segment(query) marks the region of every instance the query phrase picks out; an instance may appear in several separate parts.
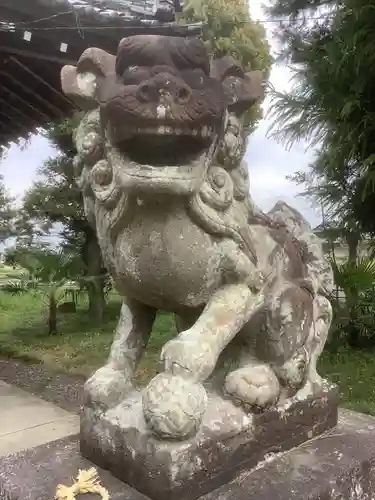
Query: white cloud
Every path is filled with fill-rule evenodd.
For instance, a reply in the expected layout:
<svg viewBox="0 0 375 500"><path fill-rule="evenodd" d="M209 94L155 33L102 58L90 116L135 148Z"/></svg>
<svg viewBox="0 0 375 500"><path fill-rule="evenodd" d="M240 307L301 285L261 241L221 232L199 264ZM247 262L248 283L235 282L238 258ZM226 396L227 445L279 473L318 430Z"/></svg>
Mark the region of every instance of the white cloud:
<svg viewBox="0 0 375 500"><path fill-rule="evenodd" d="M312 209L309 202L297 196L300 189L291 182L287 180L286 176L292 174L297 170L302 170L307 168L312 157L312 151L305 151L305 145L293 147L290 151L286 151L284 147L266 136L269 125L268 120L263 120L250 139L246 157L249 165L251 184L251 192L257 204L264 210L268 210L279 198L297 207L314 226L320 223L320 217L316 210ZM10 149L7 159L0 164L0 171L4 176L6 185L12 194L20 198L36 177L38 167L53 153L53 149L43 137L34 137L28 147L23 151L14 146ZM290 79L291 75L287 68L280 66L274 66L271 73L271 82L277 89L287 89L290 85ZM250 11L253 17L261 20L265 18L259 1L250 2ZM268 23L266 26L269 38L273 47L271 30L276 26ZM265 100L265 108L269 107L269 101Z"/></svg>
<svg viewBox="0 0 375 500"><path fill-rule="evenodd" d="M269 124L267 120L263 120L250 138L246 156L250 175L251 193L254 200L263 210L269 210L278 200L282 200L298 209L314 227L321 222L320 212L311 207L311 202L299 196L301 188L285 178L298 170L306 170L314 155L312 150L306 150L305 145L295 146L292 150L288 151L274 140L270 138L265 138Z"/></svg>
<svg viewBox="0 0 375 500"><path fill-rule="evenodd" d="M54 150L45 138L38 136L33 136L28 146L23 150L14 144L9 150L6 159L0 163L0 172L4 177L5 185L12 195L16 197L19 202L26 190L30 188L33 182L37 177L37 170L47 158L54 154Z"/></svg>
<svg viewBox="0 0 375 500"><path fill-rule="evenodd" d="M267 137L270 121L265 118L250 137L246 157L249 167L251 186L251 193L256 203L264 210L269 210L278 200L282 200L292 205L300 211L314 227L321 222L321 215L319 209L313 207L311 201L299 196L301 188L286 178L298 170L306 170L313 158L313 150L307 148L307 143L296 144L289 150L271 138ZM286 67L279 64L274 64L270 77L271 84L279 90L288 90L291 86L292 72ZM249 1L250 11L253 19L264 20L265 16L261 8L262 3L255 2ZM271 50L276 50L272 32L276 28L273 23L265 24L267 35L271 45ZM265 114L270 110L270 100L266 98L263 106Z"/></svg>

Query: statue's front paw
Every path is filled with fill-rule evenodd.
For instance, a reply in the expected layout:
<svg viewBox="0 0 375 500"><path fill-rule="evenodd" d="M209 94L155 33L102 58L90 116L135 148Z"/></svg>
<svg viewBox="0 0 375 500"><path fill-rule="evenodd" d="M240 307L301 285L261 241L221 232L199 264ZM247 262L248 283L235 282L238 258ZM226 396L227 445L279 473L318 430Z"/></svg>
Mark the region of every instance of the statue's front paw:
<svg viewBox="0 0 375 500"><path fill-rule="evenodd" d="M132 387L131 383L124 373L106 365L99 369L86 383L84 388L85 392L85 405L104 410L112 408L121 402Z"/></svg>
<svg viewBox="0 0 375 500"><path fill-rule="evenodd" d="M165 370L176 375L188 375L193 381L204 380L209 377L215 367L217 358L207 343L193 339L182 340L177 338L166 343L161 352L161 360L164 361Z"/></svg>
<svg viewBox="0 0 375 500"><path fill-rule="evenodd" d="M224 391L237 402L262 410L268 407L274 406L277 402L280 396L281 387L278 380L272 369L267 365L258 365L254 366L241 368L230 373L226 378L224 386Z"/></svg>

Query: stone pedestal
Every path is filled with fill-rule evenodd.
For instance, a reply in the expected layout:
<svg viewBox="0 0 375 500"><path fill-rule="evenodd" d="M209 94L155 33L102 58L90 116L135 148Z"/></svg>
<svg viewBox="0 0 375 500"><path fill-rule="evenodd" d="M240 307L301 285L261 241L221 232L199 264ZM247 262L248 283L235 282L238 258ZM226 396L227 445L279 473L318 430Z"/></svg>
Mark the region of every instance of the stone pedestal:
<svg viewBox="0 0 375 500"><path fill-rule="evenodd" d="M198 434L190 440L181 442L167 442L157 440L150 435L143 418L140 392L134 392L122 404L100 415L85 407L81 421L81 452L84 457L110 471L117 477L154 500L192 500L221 486L231 480L242 470L250 470L270 456L290 449L334 427L337 422L338 394L336 386L328 386L319 396L301 401L291 402L257 415L249 416L243 409L211 393L207 410Z"/></svg>
<svg viewBox="0 0 375 500"><path fill-rule="evenodd" d="M200 498L200 500L360 500L375 500L375 418L345 410L340 410L338 426L325 434L298 447L284 454L269 456L267 460L260 464L255 469L242 472L230 483Z"/></svg>
<svg viewBox="0 0 375 500"><path fill-rule="evenodd" d="M200 498L200 500L367 500L375 498L375 418L349 411L341 410L337 427L285 453L271 453L254 468L239 470L234 479ZM53 500L58 483L70 485L80 469L88 469L94 465L80 455L78 437L69 437L32 450L0 459L0 500ZM111 500L151 500L128 485L117 479L107 471L98 469L103 485L108 489ZM83 500L98 500L98 495L86 494ZM194 498L187 489L184 496L190 500Z"/></svg>

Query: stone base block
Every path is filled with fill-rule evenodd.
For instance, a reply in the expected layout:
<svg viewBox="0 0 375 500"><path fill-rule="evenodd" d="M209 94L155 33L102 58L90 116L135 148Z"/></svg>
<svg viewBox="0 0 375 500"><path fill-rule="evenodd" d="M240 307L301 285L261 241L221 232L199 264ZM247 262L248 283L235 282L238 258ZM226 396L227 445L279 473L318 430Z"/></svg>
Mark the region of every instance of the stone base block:
<svg viewBox="0 0 375 500"><path fill-rule="evenodd" d="M168 442L156 440L150 435L143 418L140 392L135 391L120 405L100 415L85 407L81 421L81 451L84 456L101 467L109 470L117 477L154 500L192 500L221 486L231 480L242 470L249 470L263 461L271 454L276 454L289 450L334 427L337 422L338 392L336 386L328 386L319 396L301 401L295 401L257 415L249 416L242 409L214 394L210 394L209 405L197 436L184 442Z"/></svg>
<svg viewBox="0 0 375 500"><path fill-rule="evenodd" d="M232 481L200 498L202 500L367 500L375 499L375 418L348 411L340 410L338 427L285 453L272 453L254 468L240 471ZM69 437L38 448L0 459L0 500L53 500L58 483L70 485L73 477L77 475L79 469L88 469L94 465L80 456L78 437ZM103 484L109 491L111 500L151 500L103 470L99 469L99 474ZM98 500L98 496L88 494L81 498L87 500ZM184 498L192 498L187 490Z"/></svg>

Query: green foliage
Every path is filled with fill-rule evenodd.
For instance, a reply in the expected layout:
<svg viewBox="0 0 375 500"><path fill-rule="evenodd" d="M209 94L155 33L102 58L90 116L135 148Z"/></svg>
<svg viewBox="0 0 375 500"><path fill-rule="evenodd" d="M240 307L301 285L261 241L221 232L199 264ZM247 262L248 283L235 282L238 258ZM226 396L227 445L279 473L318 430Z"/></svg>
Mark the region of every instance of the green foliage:
<svg viewBox="0 0 375 500"><path fill-rule="evenodd" d="M21 268L24 271L30 271L30 278L32 274L32 270L36 268L38 264L49 251L48 247L42 246L43 245L23 246L17 245L12 247L8 247L5 251L5 263L9 266Z"/></svg>
<svg viewBox="0 0 375 500"><path fill-rule="evenodd" d="M267 42L264 28L262 24L251 20L247 3L242 0L208 0L204 1L198 0L191 0L185 3L183 19L188 22L204 22L206 26L203 36L210 54L214 57L221 57L227 55L231 55L242 63L246 70L269 70L270 62L269 46Z"/></svg>
<svg viewBox="0 0 375 500"><path fill-rule="evenodd" d="M335 283L341 293L337 296L334 295L331 299L334 312L334 321L331 333L330 347L335 350L339 346L344 343L348 343L353 347L357 348L362 347L371 347L375 345L375 331L374 327L375 319L375 260L367 257L363 257L354 262L348 262L341 264L332 261Z"/></svg>
<svg viewBox="0 0 375 500"><path fill-rule="evenodd" d="M324 222L326 227L330 227L335 232L337 236L344 236L347 232L352 231L361 232L360 227L353 214L354 198L353 187L354 179L341 170L326 168L330 158L329 151L318 153L314 162L309 167L308 171L298 171L287 178L305 189L299 194L312 200L314 204L320 206L324 214Z"/></svg>
<svg viewBox="0 0 375 500"><path fill-rule="evenodd" d="M109 353L121 306L121 297L114 292L110 292L103 323L99 324L87 311L87 305L84 298L78 303L76 313L59 314L59 329L60 335L46 335L45 324L45 301L40 294L27 293L20 295L0 294L0 356L7 356L35 363L43 363L52 370L63 371L88 376L105 363ZM175 335L175 330L173 316L163 313L159 313L149 342L136 375L136 384L143 384L160 371L160 351L162 346Z"/></svg>
<svg viewBox="0 0 375 500"><path fill-rule="evenodd" d="M37 294L44 298L48 311L48 326L50 334L57 332L57 314L58 306L61 302L66 300L69 294L75 303L78 291L80 291L80 286L76 283L80 280L86 280L92 278L84 278L80 275L82 271L82 267L79 256L62 251L56 252L49 251L41 248L35 248L30 250L24 249L18 253L18 263L22 265L24 273L19 275L16 279L11 279L7 278L0 283L0 288L2 292L6 292L16 295L28 293L32 293Z"/></svg>
<svg viewBox="0 0 375 500"><path fill-rule="evenodd" d="M75 147L72 140L72 136L80 121L83 115L83 112L76 112L71 118L64 120L51 124L48 129L44 130L43 136L51 142L60 151L70 158L74 157L76 153Z"/></svg>
<svg viewBox="0 0 375 500"><path fill-rule="evenodd" d="M323 177L319 180L329 186L332 178L341 183L342 190L347 188L347 209L364 231L375 231L372 214L375 207L375 187L375 159L375 116L373 112L375 105L373 89L375 80L375 44L373 34L375 19L375 8L369 0L352 0L309 3L305 0L290 2L281 0L271 10L271 14L289 16L289 24L285 23L281 38L283 43L282 55L297 63L295 70L295 86L291 92L278 92L273 89L273 136L290 145L302 138L319 147L318 164ZM321 19L303 23L300 14L308 16L312 13ZM367 199L366 210L360 208ZM316 10L325 4L325 10Z"/></svg>
<svg viewBox="0 0 375 500"><path fill-rule="evenodd" d="M232 55L235 59L239 60L247 71L254 70L262 70L267 80L271 64L270 48L266 38L265 30L262 24L251 19L249 12L248 4L243 0L190 0L185 3L182 19L186 22L205 22L203 38L212 57L221 57L225 55ZM260 105L256 105L251 111L248 117L249 126L253 127L261 117Z"/></svg>
<svg viewBox="0 0 375 500"><path fill-rule="evenodd" d="M355 263L349 262L339 264L332 262L334 272L335 284L344 291L346 295L354 293L362 293L367 291L375 285L375 260L365 257L361 257Z"/></svg>
<svg viewBox="0 0 375 500"><path fill-rule="evenodd" d="M359 412L375 415L375 385L368 382L373 380L375 376L375 364L372 359L374 355L372 350L366 350L360 351L341 348L334 352L325 351L319 361L318 366L319 373L338 384L340 392L340 405L346 408Z"/></svg>

